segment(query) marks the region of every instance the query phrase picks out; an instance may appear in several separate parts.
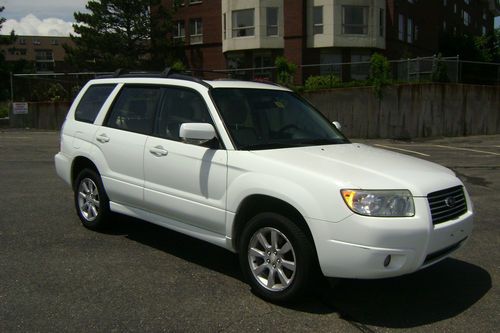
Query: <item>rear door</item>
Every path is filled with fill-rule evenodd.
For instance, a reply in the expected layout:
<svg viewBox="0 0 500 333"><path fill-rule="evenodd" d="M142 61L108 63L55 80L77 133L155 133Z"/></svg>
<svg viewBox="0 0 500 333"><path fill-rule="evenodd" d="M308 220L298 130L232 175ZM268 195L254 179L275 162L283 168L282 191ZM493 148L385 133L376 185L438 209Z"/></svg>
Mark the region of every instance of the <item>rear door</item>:
<svg viewBox="0 0 500 333"><path fill-rule="evenodd" d="M111 201L137 207L142 207L143 201L144 170L143 163L144 148L148 135L152 133L154 117L159 100L161 91L158 86L150 85L124 85L115 100L102 125L95 134L95 143L105 164L101 169L101 175L108 195Z"/></svg>
<svg viewBox="0 0 500 333"><path fill-rule="evenodd" d="M162 100L158 111L154 135L147 139L144 155L145 181L144 197L148 210L172 219L220 234L225 234L225 209L226 193L227 153L225 149L212 149L199 145L182 142L179 136L179 128L182 123L208 123L213 124L209 111L201 95L194 90L180 87L165 87Z"/></svg>

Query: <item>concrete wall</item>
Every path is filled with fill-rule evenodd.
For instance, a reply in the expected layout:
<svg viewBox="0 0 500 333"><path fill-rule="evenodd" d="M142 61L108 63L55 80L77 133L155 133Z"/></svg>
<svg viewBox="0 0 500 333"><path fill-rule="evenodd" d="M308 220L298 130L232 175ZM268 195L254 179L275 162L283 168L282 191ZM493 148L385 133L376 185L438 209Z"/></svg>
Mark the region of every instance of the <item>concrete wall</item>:
<svg viewBox="0 0 500 333"><path fill-rule="evenodd" d="M332 121L337 120L342 124L344 133L349 137L362 138L410 138L440 136L484 135L500 133L500 86L489 86L450 84L413 84L384 87L382 101L376 97L371 87L363 88L346 88L327 90L311 93L304 93L305 97ZM40 103L29 103L29 113L25 115L10 115L10 127L48 129L60 129L70 105L70 102Z"/></svg>
<svg viewBox="0 0 500 333"><path fill-rule="evenodd" d="M363 88L343 88L303 94L305 97L332 121L337 120L343 125L342 131L349 137L364 138L409 138L439 136L454 136L500 134L500 86L489 86L450 84L409 84L388 87L384 88L382 101L376 97L371 87Z"/></svg>
<svg viewBox="0 0 500 333"><path fill-rule="evenodd" d="M70 102L35 102L29 103L28 110L28 114L24 115L13 115L11 109L9 117L10 119L10 127L17 128L30 128L54 130L58 130L61 128L71 104Z"/></svg>

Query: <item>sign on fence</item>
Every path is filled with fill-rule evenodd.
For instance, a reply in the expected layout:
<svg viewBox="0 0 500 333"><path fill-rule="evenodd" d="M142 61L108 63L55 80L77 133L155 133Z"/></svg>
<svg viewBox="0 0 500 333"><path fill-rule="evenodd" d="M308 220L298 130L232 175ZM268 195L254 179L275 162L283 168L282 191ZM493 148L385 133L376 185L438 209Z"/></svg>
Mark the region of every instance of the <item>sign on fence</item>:
<svg viewBox="0 0 500 333"><path fill-rule="evenodd" d="M13 104L12 102L13 113L14 115L27 114L28 114L28 103L26 102L14 102Z"/></svg>

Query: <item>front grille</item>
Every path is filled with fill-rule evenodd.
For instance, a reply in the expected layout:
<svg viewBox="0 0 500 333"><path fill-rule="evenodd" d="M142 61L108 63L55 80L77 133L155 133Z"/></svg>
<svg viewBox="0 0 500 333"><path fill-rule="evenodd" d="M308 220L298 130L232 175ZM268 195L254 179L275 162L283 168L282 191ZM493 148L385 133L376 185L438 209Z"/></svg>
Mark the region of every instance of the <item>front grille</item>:
<svg viewBox="0 0 500 333"><path fill-rule="evenodd" d="M434 225L448 221L458 217L465 213L467 210L467 205L464 194L463 185L450 188L430 193L427 197L430 207L433 223Z"/></svg>

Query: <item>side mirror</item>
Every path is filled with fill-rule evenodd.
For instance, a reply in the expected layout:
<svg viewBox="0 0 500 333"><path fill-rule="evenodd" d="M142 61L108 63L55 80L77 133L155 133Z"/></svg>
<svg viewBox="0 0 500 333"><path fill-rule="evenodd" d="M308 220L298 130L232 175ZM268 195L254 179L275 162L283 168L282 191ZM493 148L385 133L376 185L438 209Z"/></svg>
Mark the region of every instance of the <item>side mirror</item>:
<svg viewBox="0 0 500 333"><path fill-rule="evenodd" d="M338 121L333 121L332 124L339 130L341 130L342 126L341 125Z"/></svg>
<svg viewBox="0 0 500 333"><path fill-rule="evenodd" d="M214 127L210 124L206 123L184 123L180 125L179 135L185 142L195 144L202 144L215 138L216 134Z"/></svg>

